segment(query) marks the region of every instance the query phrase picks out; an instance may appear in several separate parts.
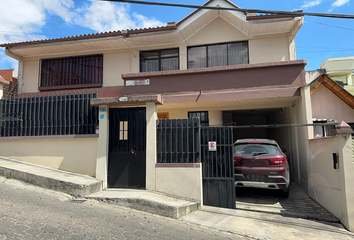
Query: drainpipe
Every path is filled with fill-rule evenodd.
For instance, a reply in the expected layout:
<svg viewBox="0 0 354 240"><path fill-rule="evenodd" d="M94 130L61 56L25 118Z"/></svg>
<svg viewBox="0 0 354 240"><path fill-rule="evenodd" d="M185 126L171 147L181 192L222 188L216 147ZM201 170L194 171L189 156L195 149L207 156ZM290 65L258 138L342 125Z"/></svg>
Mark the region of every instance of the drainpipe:
<svg viewBox="0 0 354 240"><path fill-rule="evenodd" d="M23 80L23 70L24 66L23 61L23 57L12 52L11 52L9 47L8 46L5 50L5 54L10 57L14 59L19 61L18 70L18 89L17 93L20 94L22 93L22 87L24 83Z"/></svg>

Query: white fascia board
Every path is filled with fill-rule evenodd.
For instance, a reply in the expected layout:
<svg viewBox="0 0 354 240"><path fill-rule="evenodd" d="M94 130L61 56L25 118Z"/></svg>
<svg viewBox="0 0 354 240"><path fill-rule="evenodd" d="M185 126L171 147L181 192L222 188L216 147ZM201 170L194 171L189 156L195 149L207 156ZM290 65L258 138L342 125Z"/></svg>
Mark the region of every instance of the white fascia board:
<svg viewBox="0 0 354 240"><path fill-rule="evenodd" d="M209 11L212 11L209 9L201 9L201 10L195 13L187 19L180 25L178 26L178 30L182 30L187 26L191 24L191 23L195 21L204 14ZM220 6L218 7L231 8L235 8L236 10L236 7L229 3L223 0L214 0L214 1L210 3L207 5L205 6L210 6L215 7L218 5ZM229 11L231 13L245 22L246 22L246 16L244 13L240 12L233 11ZM223 11L227 11L229 10L221 10Z"/></svg>

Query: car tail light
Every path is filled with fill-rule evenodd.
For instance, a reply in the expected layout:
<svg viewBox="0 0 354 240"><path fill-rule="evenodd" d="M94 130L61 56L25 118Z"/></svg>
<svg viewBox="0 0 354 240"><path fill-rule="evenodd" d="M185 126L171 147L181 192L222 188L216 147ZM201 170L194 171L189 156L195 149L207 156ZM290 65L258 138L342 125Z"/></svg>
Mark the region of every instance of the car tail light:
<svg viewBox="0 0 354 240"><path fill-rule="evenodd" d="M240 162L241 160L241 158L237 157L234 156L234 164L236 164Z"/></svg>
<svg viewBox="0 0 354 240"><path fill-rule="evenodd" d="M271 164L276 165L280 165L286 163L287 159L285 158L279 158L275 159L270 159Z"/></svg>

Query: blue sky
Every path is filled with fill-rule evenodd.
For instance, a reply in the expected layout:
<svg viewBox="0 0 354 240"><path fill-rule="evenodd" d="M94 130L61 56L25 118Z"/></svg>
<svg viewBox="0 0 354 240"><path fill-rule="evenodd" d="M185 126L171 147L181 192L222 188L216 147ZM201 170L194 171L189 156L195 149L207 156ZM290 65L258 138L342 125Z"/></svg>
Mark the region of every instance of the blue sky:
<svg viewBox="0 0 354 240"><path fill-rule="evenodd" d="M190 13L193 9L115 3L85 0L1 0L0 9L0 42L15 42L46 38L53 38L106 31L163 25L168 22L177 22ZM305 17L304 25L296 37L297 59L304 59L308 60L307 70L317 69L325 59L335 57L354 56L354 20L312 17ZM242 8L250 8L274 10L286 10L290 11L302 9L308 12L325 12L348 14L354 14L353 5L354 0L236 0L232 1ZM17 62L4 55L4 50L0 49L0 69L9 68L16 68ZM201 5L207 0L156 0L155 1Z"/></svg>

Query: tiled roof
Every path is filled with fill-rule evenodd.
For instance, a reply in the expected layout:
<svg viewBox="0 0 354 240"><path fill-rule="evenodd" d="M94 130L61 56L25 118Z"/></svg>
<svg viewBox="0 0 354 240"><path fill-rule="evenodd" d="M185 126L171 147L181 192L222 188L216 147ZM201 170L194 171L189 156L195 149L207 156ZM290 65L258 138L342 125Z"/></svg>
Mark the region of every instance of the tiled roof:
<svg viewBox="0 0 354 240"><path fill-rule="evenodd" d="M0 47L9 47L23 45L41 44L46 43L63 42L80 40L89 39L93 39L110 37L123 36L127 36L130 34L141 34L145 33L156 32L172 30L176 29L176 27L175 23L170 22L172 23L169 23L165 26L149 28L132 29L126 30L122 30L105 32L89 34L78 35L59 38L49 39L45 39L30 41L21 42L13 43L6 43L0 44Z"/></svg>
<svg viewBox="0 0 354 240"><path fill-rule="evenodd" d="M354 109L354 96L341 86L329 77L326 75L322 75L311 88L311 93L312 95L321 84L322 84L328 89L332 92L344 102L352 108Z"/></svg>

